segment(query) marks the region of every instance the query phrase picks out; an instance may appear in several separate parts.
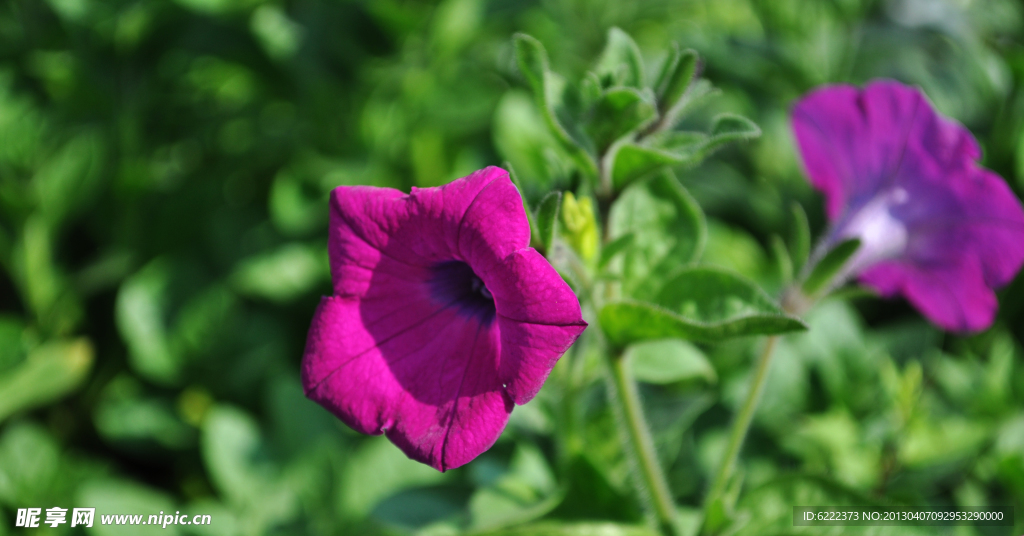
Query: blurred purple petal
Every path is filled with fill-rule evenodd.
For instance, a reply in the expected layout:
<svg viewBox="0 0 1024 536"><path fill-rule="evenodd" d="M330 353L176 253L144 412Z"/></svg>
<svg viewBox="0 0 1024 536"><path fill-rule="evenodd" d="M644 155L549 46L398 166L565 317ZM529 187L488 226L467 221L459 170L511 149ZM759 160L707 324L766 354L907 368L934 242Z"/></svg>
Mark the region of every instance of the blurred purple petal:
<svg viewBox="0 0 1024 536"><path fill-rule="evenodd" d="M530 233L521 198L505 171L491 167L439 188L414 189L409 196L388 188L339 187L332 194L329 248L335 295L323 299L313 318L303 362L303 381L307 395L361 433L384 434L408 455L442 471L463 465L490 447L502 432L514 403L526 403L537 392L557 360L586 327L576 297L547 261L528 246Z"/></svg>
<svg viewBox="0 0 1024 536"><path fill-rule="evenodd" d="M861 90L850 86L831 86L816 90L798 102L793 111L793 128L810 182L825 195L826 211L832 225L824 244L826 248L848 238L860 237L862 245L843 275L856 276L886 296L902 294L933 322L949 330L974 332L992 324L997 305L993 290L1010 282L1024 262L1024 212L1019 201L1001 177L977 165L981 152L972 135L959 124L938 114L919 90L891 81L878 81Z"/></svg>

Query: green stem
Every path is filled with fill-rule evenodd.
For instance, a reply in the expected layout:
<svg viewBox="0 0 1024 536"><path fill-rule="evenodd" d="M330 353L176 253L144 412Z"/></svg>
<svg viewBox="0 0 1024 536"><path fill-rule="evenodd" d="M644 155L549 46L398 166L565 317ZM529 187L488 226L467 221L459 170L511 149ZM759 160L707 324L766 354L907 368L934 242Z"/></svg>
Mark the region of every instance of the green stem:
<svg viewBox="0 0 1024 536"><path fill-rule="evenodd" d="M621 353L613 353L608 361L613 383L611 399L619 416L619 422L625 424L624 428L629 444L627 450L633 457L633 462L637 469L634 480L638 490L645 503L651 506L660 531L664 536L677 536L676 511L674 502L654 447L653 439L644 415L636 383L630 374L628 362Z"/></svg>
<svg viewBox="0 0 1024 536"><path fill-rule="evenodd" d="M664 536L680 536L678 532L676 506L655 449L653 439L643 410L636 382L629 371L629 364L621 349L608 349L608 361L611 383L609 387L609 396L617 415L617 424L627 444L625 449L635 469L633 480L642 501L654 516L660 533ZM612 204L616 197L606 154L601 156L601 168L597 197L600 220L603 227L602 242L606 245L610 239L609 217ZM605 290L609 300L617 293L612 285L606 285ZM594 303L596 309L600 311L600 303Z"/></svg>
<svg viewBox="0 0 1024 536"><path fill-rule="evenodd" d="M733 475L739 454L753 419L765 386L772 355L779 336L773 336L768 338L759 359L756 371L746 399L743 404L732 425L729 441L719 469L712 486L705 500L705 517L712 506L725 492L727 486Z"/></svg>

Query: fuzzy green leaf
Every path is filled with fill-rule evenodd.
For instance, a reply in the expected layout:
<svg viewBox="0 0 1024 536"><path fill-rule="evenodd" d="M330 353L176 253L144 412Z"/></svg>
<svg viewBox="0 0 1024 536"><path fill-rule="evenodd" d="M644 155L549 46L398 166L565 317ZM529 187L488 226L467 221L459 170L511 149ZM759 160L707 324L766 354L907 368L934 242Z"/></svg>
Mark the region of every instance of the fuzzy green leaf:
<svg viewBox="0 0 1024 536"><path fill-rule="evenodd" d="M674 45L673 49L664 65L656 87L659 111L664 114L676 106L699 73L702 68L701 61L697 52L691 49L681 50L678 45Z"/></svg>
<svg viewBox="0 0 1024 536"><path fill-rule="evenodd" d="M718 268L696 267L682 270L666 284L653 303L624 301L608 304L599 313L600 324L613 345L622 346L643 341L670 338L707 342L716 342L739 336L776 334L805 329L805 325L797 318L785 313L755 284L735 274Z"/></svg>
<svg viewBox="0 0 1024 536"><path fill-rule="evenodd" d="M653 384L668 384L695 380L713 384L717 379L716 372L703 353L695 345L676 339L666 339L655 341L648 341L629 346L625 353L634 377L640 381Z"/></svg>
<svg viewBox="0 0 1024 536"><path fill-rule="evenodd" d="M649 90L642 91L631 88L614 88L605 92L594 106L590 121L586 128L588 134L595 144L598 154L602 154L616 141L638 130L656 119L654 99Z"/></svg>
<svg viewBox="0 0 1024 536"><path fill-rule="evenodd" d="M608 223L610 236L614 239L630 234L634 235L632 243L620 257L609 264L609 270L621 275L624 282L623 291L626 296L637 299L650 299L656 291L662 287L664 277L700 257L706 238L706 223L700 207L669 172L630 185L612 206Z"/></svg>
<svg viewBox="0 0 1024 536"><path fill-rule="evenodd" d="M643 88L646 80L643 59L638 46L627 33L616 27L609 28L606 46L596 66L596 72L605 87L624 86L636 88Z"/></svg>

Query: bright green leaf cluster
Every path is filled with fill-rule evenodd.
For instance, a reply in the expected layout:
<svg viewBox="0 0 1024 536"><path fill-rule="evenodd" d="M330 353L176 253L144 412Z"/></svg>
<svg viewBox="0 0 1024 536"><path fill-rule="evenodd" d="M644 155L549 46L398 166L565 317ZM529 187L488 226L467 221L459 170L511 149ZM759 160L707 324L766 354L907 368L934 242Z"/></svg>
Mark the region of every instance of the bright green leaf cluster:
<svg viewBox="0 0 1024 536"><path fill-rule="evenodd" d="M554 136L571 155L582 173L599 181L598 188L620 190L632 182L659 169L677 166L695 166L717 149L730 142L754 138L760 135L760 129L746 118L733 114L724 114L715 118L708 132L674 131L677 124L700 103L717 92L708 81L700 78L703 62L694 50L681 50L676 44L664 63L656 80L647 80L643 58L636 44L628 34L616 27L609 30L605 49L594 67L574 86L550 70L546 49L539 41L525 34L516 34L515 47L520 69L532 90L546 122Z"/></svg>

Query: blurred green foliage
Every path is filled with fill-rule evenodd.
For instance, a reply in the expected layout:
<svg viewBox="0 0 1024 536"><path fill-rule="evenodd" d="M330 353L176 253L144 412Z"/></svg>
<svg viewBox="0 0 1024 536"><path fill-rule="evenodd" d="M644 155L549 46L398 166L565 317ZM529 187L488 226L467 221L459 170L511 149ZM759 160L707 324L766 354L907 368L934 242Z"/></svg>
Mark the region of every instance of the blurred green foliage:
<svg viewBox="0 0 1024 536"><path fill-rule="evenodd" d="M544 44L554 69L577 81L600 57L610 27L619 26L636 40L637 70L617 75L655 79L669 52L681 63L692 48L704 57L704 75L722 90L683 125L705 131L723 111L751 117L764 132L759 139L724 149L696 168L673 159L681 181L709 218L694 244L673 235L647 247L728 268L775 292L799 264L824 224L820 201L802 177L788 128L788 105L814 85L889 77L920 85L940 110L969 126L985 149L985 164L1024 190L1024 7L1012 0L540 0L445 0L435 3L413 0L9 0L0 8L0 535L12 533L15 508L95 507L102 512L211 514L213 526L168 526L167 534L454 534L461 531L509 535L648 535L605 397L595 333L589 332L562 362L535 401L517 409L497 446L466 467L443 474L409 460L384 439L358 436L303 396L297 372L306 330L319 296L330 292L326 253L327 193L341 183L401 187L438 185L488 164L511 162L530 206L540 206L546 245L570 198L541 200L551 189L574 190L581 184L574 156L552 138L515 58L512 34L525 31ZM746 449L736 505L739 534L796 533L790 518L793 504L1014 505L1024 513L1024 277L1002 292L1000 319L991 330L968 339L938 332L905 305L866 297L826 301L807 317L810 331L783 339ZM648 342L629 347L659 448L686 526L697 527L700 499L718 462L731 414L744 394L758 340L744 339L712 346ZM644 208L660 202L666 211L611 216L623 250L641 215L689 226L690 195L670 196L649 183L631 193ZM643 271L657 270L652 260L615 258L595 259ZM97 524L94 534L142 532ZM960 528L957 536L1006 533ZM39 533L75 533L66 525Z"/></svg>

